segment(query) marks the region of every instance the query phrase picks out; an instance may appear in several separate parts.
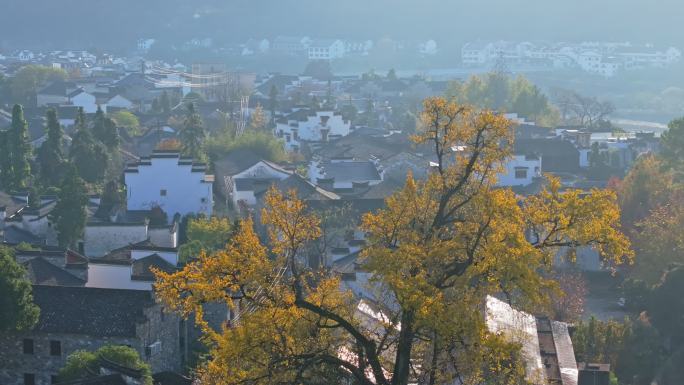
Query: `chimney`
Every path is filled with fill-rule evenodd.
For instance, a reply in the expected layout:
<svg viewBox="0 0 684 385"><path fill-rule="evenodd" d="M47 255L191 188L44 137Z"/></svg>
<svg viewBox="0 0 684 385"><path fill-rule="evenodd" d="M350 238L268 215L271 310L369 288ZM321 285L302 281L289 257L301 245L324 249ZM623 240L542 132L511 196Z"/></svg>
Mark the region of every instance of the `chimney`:
<svg viewBox="0 0 684 385"><path fill-rule="evenodd" d="M2 206L4 207L0 207L0 230L3 230L5 226L6 214L6 207Z"/></svg>
<svg viewBox="0 0 684 385"><path fill-rule="evenodd" d="M368 190L369 186L369 182L367 181L363 182L352 182L353 192L356 193L360 193L365 191Z"/></svg>
<svg viewBox="0 0 684 385"><path fill-rule="evenodd" d="M609 385L610 381L610 364L584 363L578 363L579 376L578 377L578 385Z"/></svg>
<svg viewBox="0 0 684 385"><path fill-rule="evenodd" d="M325 190L332 191L334 190L334 178L317 178L317 185L321 188Z"/></svg>

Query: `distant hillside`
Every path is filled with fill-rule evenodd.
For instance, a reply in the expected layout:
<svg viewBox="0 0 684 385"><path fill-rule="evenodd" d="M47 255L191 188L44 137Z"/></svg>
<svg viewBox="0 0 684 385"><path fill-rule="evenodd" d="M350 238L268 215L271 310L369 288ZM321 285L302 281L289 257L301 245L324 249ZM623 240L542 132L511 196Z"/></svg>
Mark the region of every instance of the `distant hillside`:
<svg viewBox="0 0 684 385"><path fill-rule="evenodd" d="M529 0L241 0L1 0L0 5L0 50L21 46L78 48L83 47L130 48L138 37L149 36L175 41L195 37L212 37L216 41L241 41L251 36L271 36L279 34L306 34L316 36L335 36L376 39L382 37L428 39L457 42L480 38L575 40L595 39L610 40L627 40L684 46L684 35L676 32L684 13L684 4L676 0L659 0L655 2L639 0L578 0L566 1Z"/></svg>

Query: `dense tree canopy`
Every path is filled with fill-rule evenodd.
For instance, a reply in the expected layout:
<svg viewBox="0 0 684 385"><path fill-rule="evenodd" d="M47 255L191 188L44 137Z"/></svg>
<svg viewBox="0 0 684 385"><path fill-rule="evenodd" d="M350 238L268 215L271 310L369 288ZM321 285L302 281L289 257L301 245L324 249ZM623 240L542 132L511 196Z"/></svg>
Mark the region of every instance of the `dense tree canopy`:
<svg viewBox="0 0 684 385"><path fill-rule="evenodd" d="M179 256L181 260L186 261L199 255L201 251L212 253L225 247L231 237L232 227L230 221L226 218L211 217L211 218L203 218L189 219L187 223L186 236L188 242L180 247L179 252Z"/></svg>
<svg viewBox="0 0 684 385"><path fill-rule="evenodd" d="M92 373L98 373L100 369L98 360L102 358L115 363L124 367L136 370L141 370L143 374L142 380L144 385L152 385L152 379L150 366L141 359L137 351L132 348L127 346L106 345L93 352L82 350L75 351L67 357L66 365L59 372L58 377L60 382L74 381L92 376Z"/></svg>
<svg viewBox="0 0 684 385"><path fill-rule="evenodd" d="M677 171L680 177L684 171L684 118L679 118L669 123L668 128L661 136L661 149L660 156L667 167L676 171Z"/></svg>
<svg viewBox="0 0 684 385"><path fill-rule="evenodd" d="M26 65L20 69L10 80L10 86L13 100L30 105L35 105L35 96L37 92L42 87L53 81L65 80L67 76L65 70L39 65Z"/></svg>
<svg viewBox="0 0 684 385"><path fill-rule="evenodd" d="M15 261L13 252L8 247L0 246L0 294L0 331L7 332L27 330L34 326L38 320L40 310L33 302L31 283L27 279L25 269Z"/></svg>
<svg viewBox="0 0 684 385"><path fill-rule="evenodd" d="M501 111L516 113L523 117L540 125L551 127L559 123L559 114L557 110L549 101L547 97L539 88L523 77L511 78L503 74L491 73L485 75L473 76L465 82L451 82L446 93L447 98L463 104L468 104L483 108L489 108Z"/></svg>
<svg viewBox="0 0 684 385"><path fill-rule="evenodd" d="M239 149L247 149L254 152L264 159L269 161L280 162L287 160L287 155L284 150L282 142L270 133L262 132L248 131L243 134L235 138L230 135L224 134L209 140L207 144L207 152L213 156L220 156Z"/></svg>
<svg viewBox="0 0 684 385"><path fill-rule="evenodd" d="M55 224L55 228L58 234L58 240L61 247L72 247L81 236L85 226L86 218L86 205L88 200L85 183L78 175L76 169L71 165L67 170L61 185L56 206L50 213L51 221Z"/></svg>
<svg viewBox="0 0 684 385"><path fill-rule="evenodd" d="M435 169L425 181L415 181L409 174L405 187L386 200L386 208L364 217L362 228L368 235L368 244L358 260L359 268L372 276L362 303L351 292L341 291L339 275L325 268L314 269L305 264L308 245L321 237L320 218L309 211L293 192L284 197L272 189L267 195L261 218L269 233L268 243L263 244L254 232L251 220L244 220L226 248L209 256L202 254L180 272L172 275L159 272L156 288L166 304L188 316L194 312L205 332L211 350L209 359L200 369L200 377L206 384L339 383L339 376L352 377L357 384L407 384L419 378L427 383L449 383L458 379L465 384L498 383L520 383L523 372L516 346L487 331L481 310L487 294L502 295L525 310L549 303L544 289L558 286L542 272L549 270L559 249L571 249L587 245L596 248L606 260L617 263L632 259L628 240L618 231L619 213L614 192L593 189L589 195L573 190L561 191L559 181L551 179L545 189L537 195L524 198L495 187L495 180L510 152L511 122L491 111L479 111L439 98L426 99L419 129L413 140L434 148ZM208 301L227 302L240 320L231 327L216 332L202 322L202 304Z"/></svg>
<svg viewBox="0 0 684 385"><path fill-rule="evenodd" d="M111 114L111 118L115 122L117 126L125 128L129 133L134 134L139 133L140 127L139 120L136 115L128 111L121 110L123 111L118 111Z"/></svg>
<svg viewBox="0 0 684 385"><path fill-rule="evenodd" d="M64 160L64 156L62 146L63 130L58 120L57 113L54 109L49 109L46 114L47 122L46 131L47 137L46 141L42 144L38 151L37 157L40 168L41 181L48 186L54 186L58 184L61 178L61 173Z"/></svg>

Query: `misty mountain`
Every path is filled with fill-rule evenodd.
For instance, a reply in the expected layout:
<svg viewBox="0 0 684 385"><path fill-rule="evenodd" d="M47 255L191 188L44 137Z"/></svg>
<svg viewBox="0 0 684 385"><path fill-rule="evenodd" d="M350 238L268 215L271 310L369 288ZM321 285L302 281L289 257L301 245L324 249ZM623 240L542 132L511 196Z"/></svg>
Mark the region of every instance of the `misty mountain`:
<svg viewBox="0 0 684 385"><path fill-rule="evenodd" d="M182 39L211 37L217 42L239 42L251 37L271 37L277 35L302 35L367 39L387 37L398 39L435 39L443 46L458 46L465 41L476 39L555 40L629 40L640 43L652 42L659 45L684 46L684 36L673 32L684 15L684 4L675 0L659 0L656 7L651 1L635 0L579 0L567 1L529 0L348 0L342 1L320 0L2 0L0 11L0 50L25 47L46 48L78 48L99 47L107 49L130 49L138 37L153 37L160 40L175 41Z"/></svg>

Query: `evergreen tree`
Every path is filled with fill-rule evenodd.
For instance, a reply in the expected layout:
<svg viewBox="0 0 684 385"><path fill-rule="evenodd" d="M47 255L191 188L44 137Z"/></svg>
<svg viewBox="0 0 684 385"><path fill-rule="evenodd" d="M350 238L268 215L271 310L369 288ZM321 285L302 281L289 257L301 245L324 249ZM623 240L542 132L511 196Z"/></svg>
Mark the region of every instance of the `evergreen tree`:
<svg viewBox="0 0 684 385"><path fill-rule="evenodd" d="M275 127L275 114L277 106L277 99L278 91L274 84L273 86L272 84L269 94L269 108L271 115L271 125Z"/></svg>
<svg viewBox="0 0 684 385"><path fill-rule="evenodd" d="M160 102L158 98L154 98L152 102L152 104L151 109L153 113L157 114L161 111Z"/></svg>
<svg viewBox="0 0 684 385"><path fill-rule="evenodd" d="M327 110L333 110L335 107L335 102L333 99L332 85L331 80L328 80L327 85L326 99L324 105L324 109Z"/></svg>
<svg viewBox="0 0 684 385"><path fill-rule="evenodd" d="M43 144L46 144L54 149L55 153L62 157L63 157L62 144L62 139L64 134L62 127L59 122L57 112L53 109L49 109L46 114L47 124L47 141Z"/></svg>
<svg viewBox="0 0 684 385"><path fill-rule="evenodd" d="M70 152L70 159L73 165L77 168L79 176L88 182L97 182L103 180L109 161L109 155L105 146L96 141L86 123L85 115L81 107L76 118L76 133L74 134Z"/></svg>
<svg viewBox="0 0 684 385"><path fill-rule="evenodd" d="M163 91L160 101L160 107L161 111L165 114L168 114L171 110L171 102L168 93L165 91Z"/></svg>
<svg viewBox="0 0 684 385"><path fill-rule="evenodd" d="M105 113L98 104L97 110L93 119L92 133L94 137L101 142L104 135L104 127Z"/></svg>
<svg viewBox="0 0 684 385"><path fill-rule="evenodd" d="M387 79L390 80L397 80L396 72L394 68L390 69L387 75Z"/></svg>
<svg viewBox="0 0 684 385"><path fill-rule="evenodd" d="M12 175L10 143L9 136L10 138L10 131L0 131L0 186L7 188L11 187L11 181Z"/></svg>
<svg viewBox="0 0 684 385"><path fill-rule="evenodd" d="M318 111L320 108L320 104L317 97L314 95L311 100L311 109L315 111Z"/></svg>
<svg viewBox="0 0 684 385"><path fill-rule="evenodd" d="M50 219L55 225L56 230L58 234L58 241L61 247L72 247L82 235L86 220L86 206L88 199L86 192L86 186L83 180L79 176L75 167L70 166L67 171L62 183L56 206L50 214Z"/></svg>
<svg viewBox="0 0 684 385"><path fill-rule="evenodd" d="M120 139L116 122L104 113L99 106L94 118L93 133L95 138L110 150L114 150L120 145Z"/></svg>
<svg viewBox="0 0 684 385"><path fill-rule="evenodd" d="M184 155L190 156L196 159L203 159L204 155L202 151L205 137L205 133L202 121L200 116L196 111L194 103L189 103L187 108L185 121L180 133L180 137L182 144L182 151Z"/></svg>
<svg viewBox="0 0 684 385"><path fill-rule="evenodd" d="M46 114L47 122L46 131L47 135L47 139L40 148L37 155L40 168L41 180L45 184L49 186L54 186L59 183L61 168L64 161L63 157L62 144L63 129L59 123L56 111L53 109L49 109Z"/></svg>
<svg viewBox="0 0 684 385"><path fill-rule="evenodd" d="M25 188L28 184L28 180L30 176L30 164L29 160L31 149L29 142L28 129L28 124L24 118L23 109L19 104L14 106L12 114L12 122L9 134L9 148L11 167L11 176L10 178L11 186L15 188Z"/></svg>
<svg viewBox="0 0 684 385"><path fill-rule="evenodd" d="M16 262L12 251L6 247L0 246L0 294L0 331L18 331L30 329L38 320L40 310L33 302L31 283L26 278L26 272L24 268Z"/></svg>

